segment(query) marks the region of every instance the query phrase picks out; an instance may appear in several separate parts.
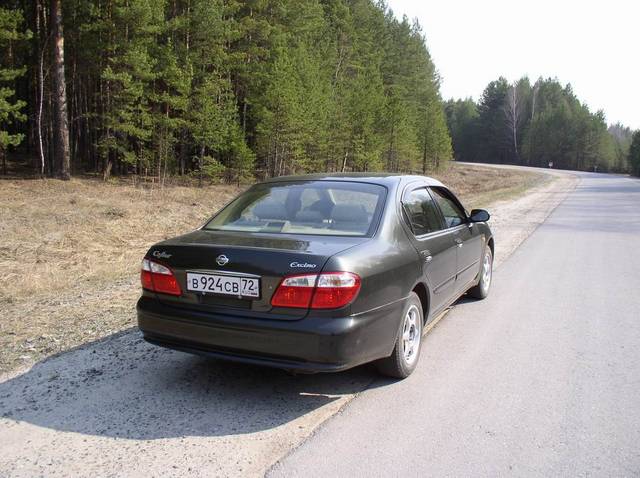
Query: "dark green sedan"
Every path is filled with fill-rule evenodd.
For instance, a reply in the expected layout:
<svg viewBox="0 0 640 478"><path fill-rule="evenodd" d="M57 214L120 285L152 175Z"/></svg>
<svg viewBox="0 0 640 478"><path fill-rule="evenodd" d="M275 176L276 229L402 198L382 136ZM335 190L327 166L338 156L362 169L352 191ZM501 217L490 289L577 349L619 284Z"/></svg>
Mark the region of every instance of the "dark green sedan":
<svg viewBox="0 0 640 478"><path fill-rule="evenodd" d="M174 349L224 359L265 365L303 372L341 371L374 360L382 373L403 379L415 369L420 355L424 327L463 294L481 299L487 296L491 284L494 244L486 210L466 211L460 202L441 182L422 176L366 174L312 175L276 178L254 185L226 206L198 230L154 245L143 258L141 275L143 293L137 304L138 324L146 341Z"/></svg>

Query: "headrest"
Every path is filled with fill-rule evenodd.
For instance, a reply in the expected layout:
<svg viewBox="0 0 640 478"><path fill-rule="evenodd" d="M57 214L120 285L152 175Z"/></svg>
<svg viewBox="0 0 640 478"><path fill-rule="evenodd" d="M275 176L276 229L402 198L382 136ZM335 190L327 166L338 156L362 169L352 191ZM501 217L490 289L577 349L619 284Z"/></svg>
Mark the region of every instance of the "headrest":
<svg viewBox="0 0 640 478"><path fill-rule="evenodd" d="M367 213L363 206L358 204L338 204L334 206L331 216L334 221L335 222L357 224L367 224L369 220Z"/></svg>
<svg viewBox="0 0 640 478"><path fill-rule="evenodd" d="M266 200L257 204L253 209L253 214L261 219L277 219L286 220L286 213L284 209L283 205L273 200Z"/></svg>

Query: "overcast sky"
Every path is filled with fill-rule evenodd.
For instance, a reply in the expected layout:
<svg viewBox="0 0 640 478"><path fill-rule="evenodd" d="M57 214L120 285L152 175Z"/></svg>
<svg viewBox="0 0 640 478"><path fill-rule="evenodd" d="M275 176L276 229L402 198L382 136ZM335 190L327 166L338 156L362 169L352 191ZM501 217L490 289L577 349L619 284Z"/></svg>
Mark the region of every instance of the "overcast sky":
<svg viewBox="0 0 640 478"><path fill-rule="evenodd" d="M563 84L570 83L580 100L587 103L592 111L603 109L609 123L621 122L634 129L640 129L640 0L577 1L573 0L506 0L460 1L388 0L389 6L398 17L418 18L427 39L427 45L442 79L441 91L444 99L470 96L477 100L488 82L502 75L511 81L526 75L534 81L539 77L557 77Z"/></svg>

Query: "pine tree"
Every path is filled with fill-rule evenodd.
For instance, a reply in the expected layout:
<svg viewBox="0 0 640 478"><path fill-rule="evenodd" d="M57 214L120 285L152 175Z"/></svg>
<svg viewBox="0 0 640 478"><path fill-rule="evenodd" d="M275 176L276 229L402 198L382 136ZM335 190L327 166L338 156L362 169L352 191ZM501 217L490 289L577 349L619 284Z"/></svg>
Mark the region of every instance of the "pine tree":
<svg viewBox="0 0 640 478"><path fill-rule="evenodd" d="M446 115L447 125L451 135L453 151L455 159L459 161L476 161L476 151L478 120L478 105L470 98L463 100L450 100L446 102L444 107Z"/></svg>
<svg viewBox="0 0 640 478"><path fill-rule="evenodd" d="M50 10L49 17L51 25L52 70L51 74L53 90L54 119L53 126L54 131L55 175L61 179L66 180L70 179L70 146L67 101L65 69L64 40L62 8L61 0L50 0Z"/></svg>
<svg viewBox="0 0 640 478"><path fill-rule="evenodd" d="M498 80L490 82L484 91L478 106L478 145L477 158L479 162L503 163L508 160L511 142L508 127L505 122L504 107L509 89L509 85L506 79L501 77Z"/></svg>
<svg viewBox="0 0 640 478"><path fill-rule="evenodd" d="M26 69L22 67L15 68L14 63L14 54L15 44L30 38L30 33L23 30L23 18L22 11L17 9L13 10L0 8L0 49L3 53L0 65L0 156L2 160L3 174L7 175L6 152L7 148L20 145L25 135L20 132L15 132L15 123L25 121L27 116L22 111L27 102L15 98L14 82L25 73Z"/></svg>
<svg viewBox="0 0 640 478"><path fill-rule="evenodd" d="M272 175L323 170L338 171L390 169L408 171L436 168L451 155L439 91L439 80L418 24L396 18L384 4L366 0L129 0L65 0L65 70L61 76L58 60L41 52L53 51L52 34L59 23L49 23L47 14L63 0L38 0L28 20L38 36L32 47L16 55L15 67L25 66L30 81L16 91L15 100L28 102L28 123L11 134L29 132L29 147L39 153L38 169L53 171L55 118L66 117L51 107L48 99L58 95L61 83L52 79L66 77L71 161L77 170L101 171L106 179L112 174L154 175L161 183L168 174L186 174L232 181Z"/></svg>
<svg viewBox="0 0 640 478"><path fill-rule="evenodd" d="M111 0L103 16L103 35L110 39L105 48L107 56L106 65L101 75L103 85L101 94L104 105L104 129L100 144L104 162L103 174L106 179L110 176L113 165L122 163L135 165L137 173L154 167L154 152L151 145L159 111L152 110L151 95L154 81L158 78L155 69L157 60L152 55L164 18L163 3L152 0ZM156 174L161 175L162 167L159 161L155 161Z"/></svg>

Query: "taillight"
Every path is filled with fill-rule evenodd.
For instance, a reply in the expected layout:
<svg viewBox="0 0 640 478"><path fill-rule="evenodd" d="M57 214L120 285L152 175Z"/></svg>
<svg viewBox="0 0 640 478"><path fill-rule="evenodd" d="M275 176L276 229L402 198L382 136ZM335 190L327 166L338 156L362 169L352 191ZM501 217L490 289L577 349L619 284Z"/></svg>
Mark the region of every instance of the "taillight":
<svg viewBox="0 0 640 478"><path fill-rule="evenodd" d="M271 300L272 306L279 307L308 308L312 298L316 280L318 276L314 274L291 276L284 278L278 287Z"/></svg>
<svg viewBox="0 0 640 478"><path fill-rule="evenodd" d="M311 306L314 309L329 309L342 307L348 304L354 299L360 288L360 276L349 272L332 272L330 273L324 273L319 275Z"/></svg>
<svg viewBox="0 0 640 478"><path fill-rule="evenodd" d="M283 307L323 309L333 309L342 307L353 301L360 288L361 281L358 275L348 272L328 272L330 273L297 275L286 277L281 283L274 294L271 301L272 306Z"/></svg>
<svg viewBox="0 0 640 478"><path fill-rule="evenodd" d="M167 267L154 261L147 259L142 260L141 275L141 283L143 288L152 291L160 293L179 296L181 293L181 289L172 271Z"/></svg>

